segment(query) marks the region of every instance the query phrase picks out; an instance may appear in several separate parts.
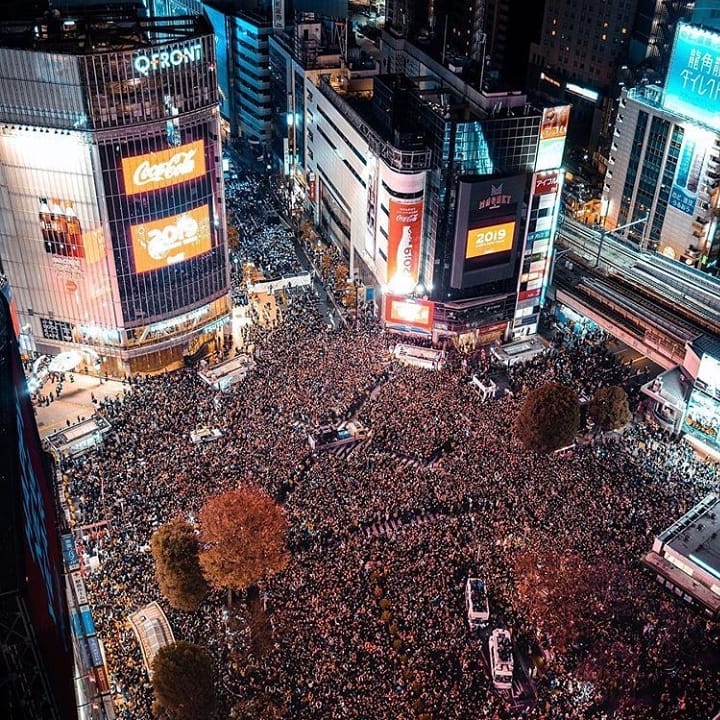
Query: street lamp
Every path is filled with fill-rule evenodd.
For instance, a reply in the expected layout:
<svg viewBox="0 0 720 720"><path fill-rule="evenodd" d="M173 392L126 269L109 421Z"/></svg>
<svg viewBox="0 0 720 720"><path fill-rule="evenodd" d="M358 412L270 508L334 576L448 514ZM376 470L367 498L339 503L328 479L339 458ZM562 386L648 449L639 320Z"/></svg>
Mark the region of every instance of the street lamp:
<svg viewBox="0 0 720 720"><path fill-rule="evenodd" d="M598 246L594 267L598 267L605 237L608 231L604 226L601 231ZM647 222L649 218L649 214L646 214L645 216L629 223L613 228L612 231L615 232L631 227L638 224Z"/></svg>

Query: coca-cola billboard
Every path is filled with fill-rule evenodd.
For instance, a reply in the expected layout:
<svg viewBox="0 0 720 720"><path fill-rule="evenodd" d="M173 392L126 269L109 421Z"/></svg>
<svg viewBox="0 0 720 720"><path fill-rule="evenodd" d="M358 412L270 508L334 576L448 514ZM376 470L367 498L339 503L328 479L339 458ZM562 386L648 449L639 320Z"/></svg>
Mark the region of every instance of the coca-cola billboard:
<svg viewBox="0 0 720 720"><path fill-rule="evenodd" d="M423 205L423 199L407 201L390 198L389 205L388 248L387 267L387 282L393 292L400 294L408 294L413 291L418 281L419 274Z"/></svg>
<svg viewBox="0 0 720 720"><path fill-rule="evenodd" d="M176 147L122 159L122 171L126 195L130 196L139 193L148 192L197 178L205 174L206 168L203 140L199 140Z"/></svg>

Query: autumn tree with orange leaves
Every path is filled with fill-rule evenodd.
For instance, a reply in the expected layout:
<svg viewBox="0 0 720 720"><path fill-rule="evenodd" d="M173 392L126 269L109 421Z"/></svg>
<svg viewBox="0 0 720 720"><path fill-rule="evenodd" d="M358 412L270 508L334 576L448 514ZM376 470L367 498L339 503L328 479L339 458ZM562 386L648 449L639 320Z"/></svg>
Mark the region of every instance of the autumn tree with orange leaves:
<svg viewBox="0 0 720 720"><path fill-rule="evenodd" d="M266 576L283 570L287 565L289 558L287 547L287 522L281 507L259 488L252 486L245 486L210 498L199 512L201 550L199 560L205 577L215 588L227 588L229 592L246 589Z"/></svg>
<svg viewBox="0 0 720 720"><path fill-rule="evenodd" d="M549 636L555 649L563 654L582 637L587 627L587 619L596 616L604 617L608 611L611 573L605 564L599 560L592 563L575 554L545 547L539 553L533 550L522 551L516 556L514 565L516 578L517 604L523 615L531 619L541 632Z"/></svg>

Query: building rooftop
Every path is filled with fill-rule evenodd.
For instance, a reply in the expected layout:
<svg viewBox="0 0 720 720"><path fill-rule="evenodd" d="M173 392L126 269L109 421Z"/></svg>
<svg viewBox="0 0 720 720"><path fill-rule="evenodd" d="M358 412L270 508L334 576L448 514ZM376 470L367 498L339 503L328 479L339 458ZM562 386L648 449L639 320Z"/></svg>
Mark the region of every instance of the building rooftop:
<svg viewBox="0 0 720 720"><path fill-rule="evenodd" d="M702 334L690 343L692 350L696 353L698 357L702 357L705 354L718 360L720 360L720 340L717 336L706 334Z"/></svg>
<svg viewBox="0 0 720 720"><path fill-rule="evenodd" d="M682 557L687 558L720 581L720 536L717 532L720 528L720 498L714 495L709 495L684 515L669 528L658 536L658 540Z"/></svg>
<svg viewBox="0 0 720 720"><path fill-rule="evenodd" d="M212 28L203 16L182 16L167 18L148 18L134 5L121 6L80 8L75 12L64 14L57 10L45 13L42 17L24 20L12 20L0 22L0 47L30 50L53 53L90 54L137 49L166 42L181 41L212 33Z"/></svg>
<svg viewBox="0 0 720 720"><path fill-rule="evenodd" d="M701 605L710 616L717 618L720 611L720 538L718 534L720 510L720 498L711 492L668 528L656 537L651 551L642 558L642 563L656 575L657 580L688 602Z"/></svg>

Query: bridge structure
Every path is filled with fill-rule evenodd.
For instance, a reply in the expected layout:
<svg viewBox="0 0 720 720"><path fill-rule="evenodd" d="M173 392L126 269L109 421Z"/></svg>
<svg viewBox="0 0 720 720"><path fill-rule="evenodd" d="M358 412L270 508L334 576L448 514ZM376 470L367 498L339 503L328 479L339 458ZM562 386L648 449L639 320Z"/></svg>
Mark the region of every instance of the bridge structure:
<svg viewBox="0 0 720 720"><path fill-rule="evenodd" d="M684 363L688 344L704 335L720 339L720 280L714 277L652 252L641 249L637 244L611 232L603 233L566 219L557 231L553 288L556 301L591 319L598 325L663 368L668 369Z"/></svg>

